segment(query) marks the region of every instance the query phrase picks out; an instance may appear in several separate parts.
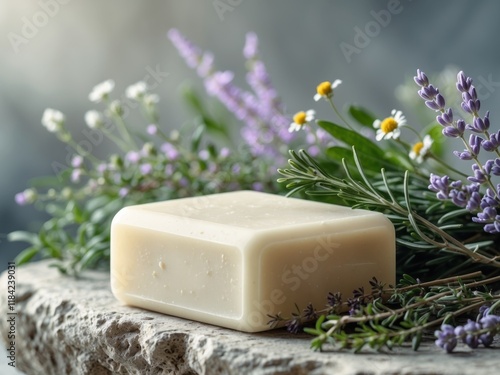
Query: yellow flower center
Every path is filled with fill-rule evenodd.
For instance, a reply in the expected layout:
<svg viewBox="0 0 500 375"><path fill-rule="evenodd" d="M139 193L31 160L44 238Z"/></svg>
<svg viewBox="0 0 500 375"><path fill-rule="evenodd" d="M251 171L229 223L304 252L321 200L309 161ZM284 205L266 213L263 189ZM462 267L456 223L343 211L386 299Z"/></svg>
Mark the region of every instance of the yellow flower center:
<svg viewBox="0 0 500 375"><path fill-rule="evenodd" d="M382 131L386 134L391 132L395 130L398 126L398 122L392 117L388 117L383 120L380 127Z"/></svg>
<svg viewBox="0 0 500 375"><path fill-rule="evenodd" d="M331 95L333 91L331 87L331 83L328 81L327 81L320 83L317 87L317 92L319 95L327 97Z"/></svg>
<svg viewBox="0 0 500 375"><path fill-rule="evenodd" d="M296 113L293 118L294 123L298 124L299 125L303 125L307 122L306 119L306 113L303 111Z"/></svg>
<svg viewBox="0 0 500 375"><path fill-rule="evenodd" d="M420 155L420 153L424 145L423 142L418 142L412 147L412 151L417 155Z"/></svg>

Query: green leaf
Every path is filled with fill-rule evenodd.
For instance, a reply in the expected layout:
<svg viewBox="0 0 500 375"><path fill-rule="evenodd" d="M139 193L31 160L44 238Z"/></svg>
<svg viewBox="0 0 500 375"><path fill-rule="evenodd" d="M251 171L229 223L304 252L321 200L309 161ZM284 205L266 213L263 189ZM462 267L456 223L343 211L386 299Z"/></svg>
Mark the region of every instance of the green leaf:
<svg viewBox="0 0 500 375"><path fill-rule="evenodd" d="M357 132L343 127L334 123L326 121L320 120L317 124L330 134L336 139L342 142L351 147L355 146L357 150L364 153L371 154L380 158L384 158L385 152L377 145L367 138Z"/></svg>
<svg viewBox="0 0 500 375"><path fill-rule="evenodd" d="M371 128L373 127L373 123L376 119L374 115L361 106L351 105L348 109L348 113L360 124L367 127Z"/></svg>
<svg viewBox="0 0 500 375"><path fill-rule="evenodd" d="M40 241L37 234L24 231L16 231L8 234L7 239L11 242L27 242L33 245L40 245Z"/></svg>
<svg viewBox="0 0 500 375"><path fill-rule="evenodd" d="M445 147L446 137L444 137L442 133L443 127L438 124L432 124L425 128L423 132L425 134L429 134L433 141L434 141L431 147L431 151L436 155L441 156L443 155L443 151L445 151Z"/></svg>
<svg viewBox="0 0 500 375"><path fill-rule="evenodd" d="M206 131L217 133L224 136L226 139L230 139L227 127L222 124L214 119L209 115L208 111L204 106L202 101L196 91L188 86L184 86L182 93L184 99L192 110L200 116L199 120L202 124L206 126Z"/></svg>
<svg viewBox="0 0 500 375"><path fill-rule="evenodd" d="M198 152L199 148L203 135L205 131L205 126L202 124L197 127L194 131L192 135L191 142L191 148L193 152Z"/></svg>
<svg viewBox="0 0 500 375"><path fill-rule="evenodd" d="M34 256L38 254L38 249L34 247L31 247L24 250L16 256L14 260L17 265L21 265L29 262Z"/></svg>

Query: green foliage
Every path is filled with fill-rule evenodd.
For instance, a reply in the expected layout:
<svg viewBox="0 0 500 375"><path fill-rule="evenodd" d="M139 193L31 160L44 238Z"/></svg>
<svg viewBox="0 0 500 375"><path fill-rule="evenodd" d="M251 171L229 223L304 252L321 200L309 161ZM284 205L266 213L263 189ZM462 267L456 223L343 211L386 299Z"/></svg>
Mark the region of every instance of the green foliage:
<svg viewBox="0 0 500 375"><path fill-rule="evenodd" d="M78 148L69 133L63 127L57 136L75 149L74 157L83 159L82 165L69 167L57 176L40 178L32 181L30 192L36 206L51 215L36 234L19 231L10 233L9 240L26 242L29 246L14 259L20 265L35 259L52 259L54 264L61 272L76 275L86 269L109 269L110 226L114 216L123 206L242 189L253 189L257 181L260 188L269 192L279 193L282 188L268 172L272 160L259 160L257 164L255 159L244 146L236 149L227 142L229 135L228 126L213 117L195 92L185 88L184 96L190 107L196 114L193 126L184 128L186 134L175 131L167 135L158 126L156 112L146 95L138 99L148 122L153 122L158 127L154 135L143 131L135 136L143 142L140 147L135 144L135 137L131 137L122 111L111 112L116 103L107 103L105 112L107 124L95 129L110 138L116 145L119 151L112 154L105 160L98 160ZM209 136L226 139L221 146ZM113 127L120 131L109 134L106 129Z"/></svg>

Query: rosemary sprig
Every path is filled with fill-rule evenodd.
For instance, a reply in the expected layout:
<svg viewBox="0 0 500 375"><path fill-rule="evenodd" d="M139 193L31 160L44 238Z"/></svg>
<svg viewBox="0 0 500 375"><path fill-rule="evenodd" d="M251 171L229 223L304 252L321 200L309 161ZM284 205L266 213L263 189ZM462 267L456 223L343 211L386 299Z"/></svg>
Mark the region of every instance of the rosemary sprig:
<svg viewBox="0 0 500 375"><path fill-rule="evenodd" d="M402 182L393 176L390 181L384 169L380 169L379 179L382 183L375 184L370 182L361 164L354 146L352 150L357 172L361 179L356 179L347 165L346 160L342 158L343 179L330 174L304 150L297 152L290 150L289 168L277 170L283 177L277 180L281 183L285 183L289 191L288 195L300 192L304 192L309 195L335 195L344 200L345 204L355 208L366 208L383 212L400 229L405 228L408 236L399 236L397 241L403 245L428 251L445 251L455 254L469 257L473 262L500 268L500 255L492 256L489 251L494 241L465 242L461 239L455 237L454 233L462 230L463 224L448 226L436 224L424 217L420 207L412 204L412 197L422 196L422 190L410 186L410 172L405 170ZM427 213L427 217L436 217Z"/></svg>

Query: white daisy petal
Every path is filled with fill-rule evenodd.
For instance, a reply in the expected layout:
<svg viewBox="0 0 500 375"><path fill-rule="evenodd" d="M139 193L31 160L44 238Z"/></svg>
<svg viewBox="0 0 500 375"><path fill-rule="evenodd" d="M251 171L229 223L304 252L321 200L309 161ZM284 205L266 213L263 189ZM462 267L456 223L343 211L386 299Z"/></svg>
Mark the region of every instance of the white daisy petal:
<svg viewBox="0 0 500 375"><path fill-rule="evenodd" d="M321 95L317 93L317 94L314 95L314 99L315 101L319 101L322 97Z"/></svg>
<svg viewBox="0 0 500 375"><path fill-rule="evenodd" d="M342 80L338 79L337 79L332 83L331 88L333 89L337 88L341 83L342 85Z"/></svg>

